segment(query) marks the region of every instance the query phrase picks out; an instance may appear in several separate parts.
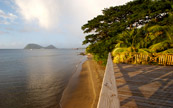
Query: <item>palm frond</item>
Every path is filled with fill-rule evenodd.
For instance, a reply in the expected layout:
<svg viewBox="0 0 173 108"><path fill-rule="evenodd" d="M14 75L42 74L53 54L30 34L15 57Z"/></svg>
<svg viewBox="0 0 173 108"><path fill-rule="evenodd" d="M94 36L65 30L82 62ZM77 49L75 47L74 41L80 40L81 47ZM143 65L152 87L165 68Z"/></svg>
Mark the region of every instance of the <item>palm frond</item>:
<svg viewBox="0 0 173 108"><path fill-rule="evenodd" d="M149 32L155 33L156 32L164 30L164 26L156 25L150 27L146 30Z"/></svg>
<svg viewBox="0 0 173 108"><path fill-rule="evenodd" d="M115 46L115 48L117 48L121 47L121 43L117 43Z"/></svg>
<svg viewBox="0 0 173 108"><path fill-rule="evenodd" d="M152 51L150 52L155 52L162 51L168 48L169 48L169 43L166 39L166 41L160 42L149 47L149 49Z"/></svg>
<svg viewBox="0 0 173 108"><path fill-rule="evenodd" d="M163 51L159 53L165 54L169 54L169 53L173 54L173 47L172 49L168 49L164 51Z"/></svg>
<svg viewBox="0 0 173 108"><path fill-rule="evenodd" d="M138 53L146 54L150 54L150 50L148 49L138 49Z"/></svg>
<svg viewBox="0 0 173 108"><path fill-rule="evenodd" d="M166 31L166 34L171 43L173 43L173 25L169 26L168 27Z"/></svg>
<svg viewBox="0 0 173 108"><path fill-rule="evenodd" d="M128 48L115 48L112 52L113 57L114 56L118 53L124 53L128 51Z"/></svg>

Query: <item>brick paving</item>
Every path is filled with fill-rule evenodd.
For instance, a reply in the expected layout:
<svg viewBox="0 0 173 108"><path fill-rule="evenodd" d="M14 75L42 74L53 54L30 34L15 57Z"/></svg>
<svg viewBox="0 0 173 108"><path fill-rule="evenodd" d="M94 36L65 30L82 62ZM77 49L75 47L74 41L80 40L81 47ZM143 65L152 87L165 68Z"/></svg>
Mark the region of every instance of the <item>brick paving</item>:
<svg viewBox="0 0 173 108"><path fill-rule="evenodd" d="M118 92L121 108L173 108L173 66L160 66L144 65L124 64L114 64L115 76L117 84Z"/></svg>

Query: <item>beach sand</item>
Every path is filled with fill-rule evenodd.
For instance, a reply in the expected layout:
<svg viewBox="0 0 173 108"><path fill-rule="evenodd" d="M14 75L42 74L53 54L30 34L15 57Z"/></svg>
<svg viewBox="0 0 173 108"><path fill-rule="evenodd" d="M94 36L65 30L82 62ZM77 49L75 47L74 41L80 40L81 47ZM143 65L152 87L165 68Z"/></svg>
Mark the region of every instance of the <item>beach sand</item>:
<svg viewBox="0 0 173 108"><path fill-rule="evenodd" d="M70 80L68 85L66 89L63 94L63 96L61 100L61 104L62 108L96 108L97 106L99 96L101 88L102 80L103 80L104 72L105 68L93 60L91 56L88 56L88 60L84 62L84 63L82 66L82 71L78 73L75 73Z"/></svg>

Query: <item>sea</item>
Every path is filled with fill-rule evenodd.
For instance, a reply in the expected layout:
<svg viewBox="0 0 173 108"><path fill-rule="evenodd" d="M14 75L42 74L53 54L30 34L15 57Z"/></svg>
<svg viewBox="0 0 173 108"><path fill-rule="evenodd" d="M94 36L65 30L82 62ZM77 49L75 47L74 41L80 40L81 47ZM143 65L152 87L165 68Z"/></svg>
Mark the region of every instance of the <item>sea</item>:
<svg viewBox="0 0 173 108"><path fill-rule="evenodd" d="M7 49L6 49L1 49L0 52L0 108L60 108L60 102L63 92L67 85L71 77L81 65L82 62L86 60L86 56L79 55L80 52L84 52L84 50L62 49L50 50L46 49L32 50Z"/></svg>

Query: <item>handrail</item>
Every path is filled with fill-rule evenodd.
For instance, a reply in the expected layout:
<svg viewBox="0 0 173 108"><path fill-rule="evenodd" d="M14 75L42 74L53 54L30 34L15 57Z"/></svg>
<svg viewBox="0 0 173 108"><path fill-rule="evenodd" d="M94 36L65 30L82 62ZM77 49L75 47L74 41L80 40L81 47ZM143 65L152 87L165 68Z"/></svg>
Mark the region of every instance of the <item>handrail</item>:
<svg viewBox="0 0 173 108"><path fill-rule="evenodd" d="M111 56L111 53L109 53L108 56L108 58L105 72L102 84L102 86L99 99L98 103L97 108L120 108L120 103L118 97L117 87L115 78L113 64Z"/></svg>
<svg viewBox="0 0 173 108"><path fill-rule="evenodd" d="M115 54L114 55L114 63L125 63L140 64L151 64L166 65L173 65L173 54L165 54L153 53L149 54L137 53L117 53Z"/></svg>

